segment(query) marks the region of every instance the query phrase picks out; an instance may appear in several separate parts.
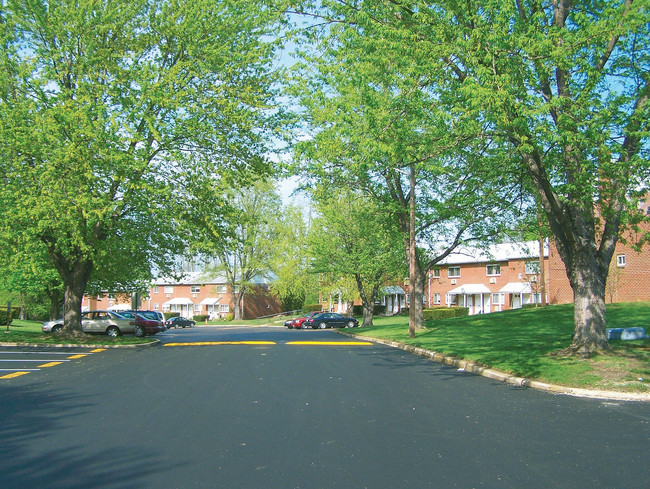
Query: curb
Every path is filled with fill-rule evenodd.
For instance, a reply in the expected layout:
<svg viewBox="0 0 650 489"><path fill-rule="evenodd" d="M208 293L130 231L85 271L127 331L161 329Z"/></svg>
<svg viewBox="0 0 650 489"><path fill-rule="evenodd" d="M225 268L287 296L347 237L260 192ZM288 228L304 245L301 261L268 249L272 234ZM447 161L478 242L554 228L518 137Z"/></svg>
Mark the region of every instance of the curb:
<svg viewBox="0 0 650 489"><path fill-rule="evenodd" d="M555 394L586 398L609 400L650 402L650 393L630 393L614 391L592 390L562 386L515 376L511 374L483 366L474 362L432 351L419 347L399 342L352 334L345 332L339 332L345 335L397 348L413 354L431 359L435 362L457 367L461 371L468 372L512 385L523 387L528 387Z"/></svg>

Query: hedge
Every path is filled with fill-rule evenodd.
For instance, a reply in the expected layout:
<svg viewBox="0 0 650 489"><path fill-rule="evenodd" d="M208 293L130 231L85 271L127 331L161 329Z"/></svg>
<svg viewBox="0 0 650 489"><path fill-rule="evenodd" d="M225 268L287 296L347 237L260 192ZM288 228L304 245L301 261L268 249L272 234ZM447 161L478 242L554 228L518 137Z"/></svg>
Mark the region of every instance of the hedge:
<svg viewBox="0 0 650 489"><path fill-rule="evenodd" d="M10 321L7 321L8 318L6 306L0 306L0 326L6 326L8 323L11 324L11 322L19 316L20 312L20 307L11 307L11 316Z"/></svg>
<svg viewBox="0 0 650 489"><path fill-rule="evenodd" d="M305 304L302 308L302 312L306 314L313 311L322 311L322 307L324 307L320 304Z"/></svg>
<svg viewBox="0 0 650 489"><path fill-rule="evenodd" d="M428 308L423 310L424 320L430 320L452 318L464 316L469 316L469 309L465 307L456 307L436 306L438 307Z"/></svg>
<svg viewBox="0 0 650 489"><path fill-rule="evenodd" d="M209 316L205 314L200 314L202 315L194 315L192 319L196 322L198 323L207 321L209 318Z"/></svg>
<svg viewBox="0 0 650 489"><path fill-rule="evenodd" d="M385 305L374 305L373 310L373 315L380 315L385 313L386 307ZM353 308L353 315L356 316L362 316L363 314L363 305L354 305Z"/></svg>

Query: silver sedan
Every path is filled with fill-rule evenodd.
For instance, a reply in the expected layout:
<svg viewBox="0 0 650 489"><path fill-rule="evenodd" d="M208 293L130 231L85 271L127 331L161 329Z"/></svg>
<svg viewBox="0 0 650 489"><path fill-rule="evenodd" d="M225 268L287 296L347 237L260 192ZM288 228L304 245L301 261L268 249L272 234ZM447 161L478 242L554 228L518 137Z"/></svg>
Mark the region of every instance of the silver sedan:
<svg viewBox="0 0 650 489"><path fill-rule="evenodd" d="M126 333L133 333L137 336L144 336L144 329L139 335L133 320L122 316L112 311L88 311L82 313L82 330L87 333L93 333L106 334L111 337L116 337ZM42 332L46 333L50 332L57 333L63 329L63 319L45 322L42 327Z"/></svg>

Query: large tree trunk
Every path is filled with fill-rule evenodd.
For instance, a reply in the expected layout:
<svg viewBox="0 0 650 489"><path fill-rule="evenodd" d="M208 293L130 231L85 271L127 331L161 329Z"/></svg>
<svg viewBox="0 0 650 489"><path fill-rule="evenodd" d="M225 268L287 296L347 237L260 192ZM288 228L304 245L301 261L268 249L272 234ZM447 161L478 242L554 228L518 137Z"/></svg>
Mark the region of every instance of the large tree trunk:
<svg viewBox="0 0 650 489"><path fill-rule="evenodd" d="M597 265L595 257L583 252L578 256L573 271L567 270L574 295L574 334L572 342L566 352L583 356L588 356L596 351L610 349L606 333L606 322L605 315L606 309L605 298L606 272L604 276Z"/></svg>
<svg viewBox="0 0 650 489"><path fill-rule="evenodd" d="M81 323L81 305L84 293L94 266L91 260L83 258L74 258L66 257L53 249L51 256L57 270L61 277L64 287L64 324L63 333L70 335L79 335L83 334ZM81 257L81 252L76 254Z"/></svg>
<svg viewBox="0 0 650 489"><path fill-rule="evenodd" d="M355 274L355 279L362 302L363 310L363 320L362 327L369 327L373 326L374 304L377 298L379 289L381 285L380 277L375 277L376 281L369 297L364 287L362 278L359 274Z"/></svg>

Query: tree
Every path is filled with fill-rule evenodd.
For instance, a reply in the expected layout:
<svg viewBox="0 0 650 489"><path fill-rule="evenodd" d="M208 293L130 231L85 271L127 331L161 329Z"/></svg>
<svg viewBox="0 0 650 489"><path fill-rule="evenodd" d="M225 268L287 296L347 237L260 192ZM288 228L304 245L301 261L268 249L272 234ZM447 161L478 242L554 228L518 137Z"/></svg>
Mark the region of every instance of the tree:
<svg viewBox="0 0 650 489"><path fill-rule="evenodd" d="M0 117L4 120L0 133L0 203L4 216L0 228L3 243L26 239L40 243L61 278L65 292L64 315L66 332L81 332L79 304L88 283L119 282L122 288L150 277L152 266L163 272L185 244L176 237L182 225L173 198L192 192L206 178L226 178L235 183L248 174L266 172L264 140L278 120L271 105L275 75L269 67L274 55L273 37L279 15L268 2L214 2L205 0L152 2L144 0L126 1L63 0L59 2L6 0L0 15Z"/></svg>
<svg viewBox="0 0 650 489"><path fill-rule="evenodd" d="M381 286L390 280L394 280L403 276L404 260L402 247L403 236L391 215L382 213L381 207L374 201L357 192L328 187L316 192L316 210L318 215L314 221L309 241L310 245L310 253L313 257L312 270L317 273L324 273L337 277L353 277L355 285L363 306L363 326L372 326L374 304L378 300Z"/></svg>
<svg viewBox="0 0 650 489"><path fill-rule="evenodd" d="M433 101L440 111L450 114L454 131L461 128L503 150L504 157L499 163L504 172L525 173L545 214L574 292L574 338L567 352L585 355L608 348L605 330L605 282L615 245L627 225L638 221L636 201L648 188L649 70L650 12L645 1L625 0L556 1L545 3L534 0L485 0L428 2L383 0L349 3L325 2L328 20L335 19L340 42L336 49L357 38L360 28L369 40L356 51L363 66L364 55L378 53L376 69L398 74L400 80L407 80L409 73L417 74L418 86L425 87L434 98L425 102L428 108ZM337 80L347 75L338 64L330 71ZM375 75L366 78L369 86L376 83ZM464 146L456 143L456 152Z"/></svg>
<svg viewBox="0 0 650 489"><path fill-rule="evenodd" d="M326 27L322 37L307 37L307 43L319 42L312 52L306 51L302 84L297 84L296 91L309 116L313 138L297 146L298 170L316 181L360 189L381 204L383 211L394 216L404 236L404 254L410 270L411 302L410 336L423 327L422 300L426 272L464 242L489 240L504 223L516 219L514 201L520 197L519 174L502 171L503 160L509 157L495 138L478 137L484 133L481 124L460 119L442 103L443 96L437 91L438 81L429 74L435 66L419 56L392 2L362 2L358 5L324 1L314 15L325 19Z"/></svg>
<svg viewBox="0 0 650 489"><path fill-rule="evenodd" d="M650 113L650 12L645 1L577 1L561 0L544 5L535 1L471 1L462 5L449 1L433 9L417 1L418 27L410 30L437 58L447 81L444 89L463 93L462 103L453 106L468 118L486 120L492 134L500 134L518 158L517 164L526 171L547 219L574 293L574 338L567 352L585 355L609 348L605 328L605 295L607 275L616 244L627 224L638 219L637 198L647 192L649 163L647 156ZM435 21L437 40L444 39L444 48L434 47L429 27Z"/></svg>
<svg viewBox="0 0 650 489"><path fill-rule="evenodd" d="M308 272L309 257L306 244L308 233L308 227L301 207L292 204L285 207L280 217L276 247L277 252L272 260L272 271L275 276L270 288L279 298L285 311L292 311L302 308L306 300L317 293L312 292L315 288Z"/></svg>
<svg viewBox="0 0 650 489"><path fill-rule="evenodd" d="M209 219L197 231L203 235L203 240L196 245L201 252L216 259L217 265L211 268L225 274L227 283L233 292L234 312L234 319L242 319L244 298L251 287L256 285L255 281L269 276L276 253L275 245L282 199L275 192L273 182L266 180L258 180L252 186L228 189L224 196L229 203L231 210L224 222L219 222L216 228ZM217 211L216 216L220 221L221 212Z"/></svg>

